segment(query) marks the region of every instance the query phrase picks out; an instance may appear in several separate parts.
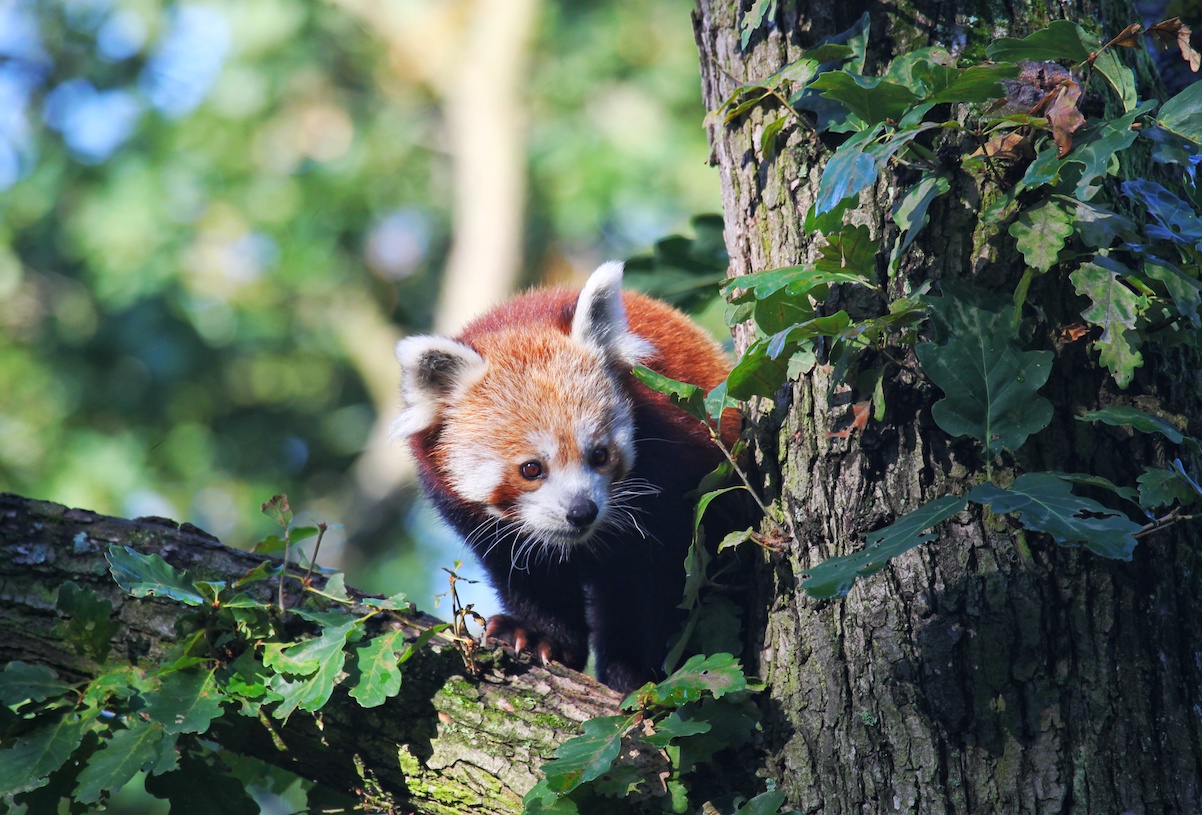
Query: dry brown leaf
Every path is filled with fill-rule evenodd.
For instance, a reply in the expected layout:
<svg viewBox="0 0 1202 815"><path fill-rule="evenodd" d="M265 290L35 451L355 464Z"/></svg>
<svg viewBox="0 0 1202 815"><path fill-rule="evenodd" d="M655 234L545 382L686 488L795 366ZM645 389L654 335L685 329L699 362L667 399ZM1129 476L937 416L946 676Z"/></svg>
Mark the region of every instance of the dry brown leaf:
<svg viewBox="0 0 1202 815"><path fill-rule="evenodd" d="M1138 23L1130 25L1108 43L1105 48L1114 46L1135 47L1138 37L1143 27Z"/></svg>
<svg viewBox="0 0 1202 815"><path fill-rule="evenodd" d="M1192 29L1183 23L1179 17L1174 17L1149 27L1146 31L1153 36L1154 40L1161 48L1168 49L1176 45L1183 57L1189 64L1192 71L1197 73L1202 65L1202 55L1192 47L1191 40Z"/></svg>
<svg viewBox="0 0 1202 815"><path fill-rule="evenodd" d="M1061 85L1059 89L1050 95L1051 99L1047 106L1045 115L1051 127L1054 140L1058 147L1058 157L1063 158L1072 148L1072 134L1085 123L1085 119L1078 109L1077 104L1082 92L1081 86L1075 82L1066 82Z"/></svg>
<svg viewBox="0 0 1202 815"><path fill-rule="evenodd" d="M855 403L851 405L852 414L850 423L844 428L840 430L831 432L827 434L827 438L850 438L851 434L856 430L865 430L871 409L872 403L870 400Z"/></svg>
<svg viewBox="0 0 1202 815"><path fill-rule="evenodd" d="M1016 161L1033 157L1034 154L1028 137L1016 131L1011 131L992 138L971 154L974 158L984 156L1001 160Z"/></svg>
<svg viewBox="0 0 1202 815"><path fill-rule="evenodd" d="M1084 324L1079 323L1075 323L1061 329L1057 338L1061 344L1065 344L1077 341L1088 334L1089 330Z"/></svg>

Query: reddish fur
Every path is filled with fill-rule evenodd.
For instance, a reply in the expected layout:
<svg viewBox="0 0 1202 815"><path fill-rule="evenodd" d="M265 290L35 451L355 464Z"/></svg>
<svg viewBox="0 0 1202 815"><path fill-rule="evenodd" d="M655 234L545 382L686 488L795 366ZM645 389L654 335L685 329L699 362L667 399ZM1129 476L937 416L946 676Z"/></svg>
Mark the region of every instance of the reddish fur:
<svg viewBox="0 0 1202 815"><path fill-rule="evenodd" d="M650 341L658 352L642 364L666 376L709 390L721 383L730 371L730 363L718 344L684 314L665 303L637 292L623 292L630 332ZM489 336L520 330L527 341L505 345L517 351L503 360L515 371L531 370L548 353L547 343L539 338L548 328L565 336L569 334L579 292L567 289L536 289L513 299L470 322L456 338L489 358L487 349L496 342ZM667 396L649 389L629 375L626 384L636 404L654 403L679 431L701 445L711 445L709 431L694 418L672 406ZM445 494L450 492L444 473L445 449L439 445L442 423L441 419L426 432L412 436L411 444L416 460L426 477L432 479ZM730 449L740 431L738 412L729 409L724 415L721 428L723 443ZM522 428L521 414L538 406L507 404L510 428ZM520 487L503 483L495 503L502 506L512 503ZM562 391L557 383L549 383L547 398L558 398ZM496 423L492 425L499 436L504 432Z"/></svg>
<svg viewBox="0 0 1202 815"><path fill-rule="evenodd" d="M591 644L600 680L624 692L660 675L667 642L683 616L678 607L684 588L683 561L693 534L692 504L687 495L723 459L707 427L637 381L623 362L607 361L600 349L570 338L579 292L541 289L521 296L475 320L455 339L481 356L489 367L458 400L438 411L433 425L409 438L427 492L444 518L465 537L484 564L508 612L489 621L489 634L582 669ZM557 446L553 457L574 457L578 466L590 443L577 437L581 429L628 415L634 424L635 461L624 460L617 444L610 446L611 460L593 470L657 488L627 499L633 529L599 532L599 546L585 545L563 559L530 557L527 538L489 526L489 509L509 516L519 498L536 485L520 476L520 458L531 455L530 434L535 428ZM709 390L724 381L730 366L717 343L676 309L640 294L625 292L623 298L630 333L646 341L656 352L641 362L661 374ZM457 478L471 477L471 453L484 448L502 464L497 485L484 476L471 489L491 489L487 507L464 499L453 490L448 472L452 449L459 458ZM738 414L731 410L722 423L722 440L729 448L739 433ZM716 541L729 530L710 512L706 519L707 540ZM454 418L454 439L444 433L448 413ZM626 455L632 450L627 430Z"/></svg>

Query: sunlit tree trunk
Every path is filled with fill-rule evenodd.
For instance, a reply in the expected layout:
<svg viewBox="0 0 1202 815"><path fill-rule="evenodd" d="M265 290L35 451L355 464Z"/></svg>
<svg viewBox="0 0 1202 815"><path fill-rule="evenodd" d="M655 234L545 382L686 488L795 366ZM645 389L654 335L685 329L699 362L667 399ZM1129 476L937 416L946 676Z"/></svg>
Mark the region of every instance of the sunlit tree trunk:
<svg viewBox="0 0 1202 815"><path fill-rule="evenodd" d="M804 571L823 559L862 547L865 535L934 497L980 482L983 467L979 450L937 432L928 409L939 393L907 366L886 383L887 415L849 439L829 435L847 408L848 394L822 367L755 407L760 477L797 529L780 554L765 555L757 569L749 661L767 682L765 767L797 809L828 814L858 812L1201 812L1202 611L1197 527L1180 526L1143 540L1132 563L1109 562L1034 535L1025 541L1010 525L973 508L939 528L939 538L906 554L838 600L815 602L798 588ZM738 83L769 76L823 37L849 28L867 7L872 14L867 73L885 68L895 55L926 45L980 49L980 38L1024 33L1060 16L1103 28L1103 40L1137 18L1130 9L1085 3L1038 3L1023 6L779 3L774 26L765 26L741 49L738 24L749 5L731 0L699 0L695 20L707 108L716 109ZM815 196L827 150L809 128L791 124L781 132L774 159L763 156L760 134L782 109L765 105L728 124L710 124L713 158L721 174L731 270L739 275L812 260L816 248L801 223ZM1022 270L977 218L979 189L961 172L902 269L910 281L966 279L996 291L1012 291ZM1066 407L1023 454L1033 468L1086 468L1127 480L1158 452L1140 440L1083 426ZM1086 352L1062 349L1045 393L1058 405L1098 405L1107 386ZM906 179L884 175L849 217L881 238L893 228L889 210ZM1188 410L1198 416L1198 381L1167 359L1147 378L1146 389L1188 391ZM1037 294L1051 324L1071 314L1068 281L1051 280Z"/></svg>

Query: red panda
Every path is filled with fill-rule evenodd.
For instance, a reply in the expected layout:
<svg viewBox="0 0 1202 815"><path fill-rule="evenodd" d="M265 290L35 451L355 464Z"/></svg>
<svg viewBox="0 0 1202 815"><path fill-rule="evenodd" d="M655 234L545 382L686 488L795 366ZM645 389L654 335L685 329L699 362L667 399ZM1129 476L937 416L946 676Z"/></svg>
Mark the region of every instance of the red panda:
<svg viewBox="0 0 1202 815"><path fill-rule="evenodd" d="M686 496L723 459L707 428L634 379L630 368L636 363L708 390L725 380L730 365L716 342L679 311L646 295L621 291L622 264L600 265L580 292L546 289L525 293L474 320L455 338L412 336L397 344L403 406L393 433L408 438L425 492L442 515L480 559L506 610L488 621L486 635L578 670L584 668L591 644L599 681L625 692L659 676L669 639L680 623L685 558L692 535L692 503ZM722 422L727 442L739 432L734 423Z"/></svg>

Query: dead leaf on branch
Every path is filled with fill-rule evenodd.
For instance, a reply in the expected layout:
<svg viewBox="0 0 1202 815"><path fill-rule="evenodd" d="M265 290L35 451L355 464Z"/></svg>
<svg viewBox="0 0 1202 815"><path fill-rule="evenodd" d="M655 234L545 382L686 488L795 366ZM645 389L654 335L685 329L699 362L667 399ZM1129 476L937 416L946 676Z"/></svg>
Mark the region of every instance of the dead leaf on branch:
<svg viewBox="0 0 1202 815"><path fill-rule="evenodd" d="M1140 24L1135 23L1130 25L1104 46L1103 50L1114 46L1131 47L1135 47L1138 41L1142 28Z"/></svg>
<svg viewBox="0 0 1202 815"><path fill-rule="evenodd" d="M1015 130L991 138L970 155L974 157L985 156L992 159L1011 161L1028 160L1034 157L1034 152L1028 136Z"/></svg>
<svg viewBox="0 0 1202 815"><path fill-rule="evenodd" d="M1071 80L1061 83L1056 90L1045 96L1031 112L1034 115L1043 115L1048 121L1051 128L1054 140L1058 147L1058 157L1063 158L1072 148L1072 134L1085 123L1085 118L1078 109L1077 105L1082 93L1081 85Z"/></svg>
<svg viewBox="0 0 1202 815"><path fill-rule="evenodd" d="M1202 55L1191 46L1191 28L1182 22L1179 17L1174 17L1151 26L1147 29L1147 33L1151 34L1155 42L1163 49L1169 49L1176 45L1183 57L1189 64L1192 71L1197 73L1202 65Z"/></svg>
<svg viewBox="0 0 1202 815"><path fill-rule="evenodd" d="M1089 330L1083 323L1074 323L1061 329L1058 335L1057 340L1061 345L1077 341L1086 336Z"/></svg>
<svg viewBox="0 0 1202 815"><path fill-rule="evenodd" d="M841 429L827 433L827 438L850 438L853 432L857 430L865 430L872 404L870 400L852 404L850 421Z"/></svg>

